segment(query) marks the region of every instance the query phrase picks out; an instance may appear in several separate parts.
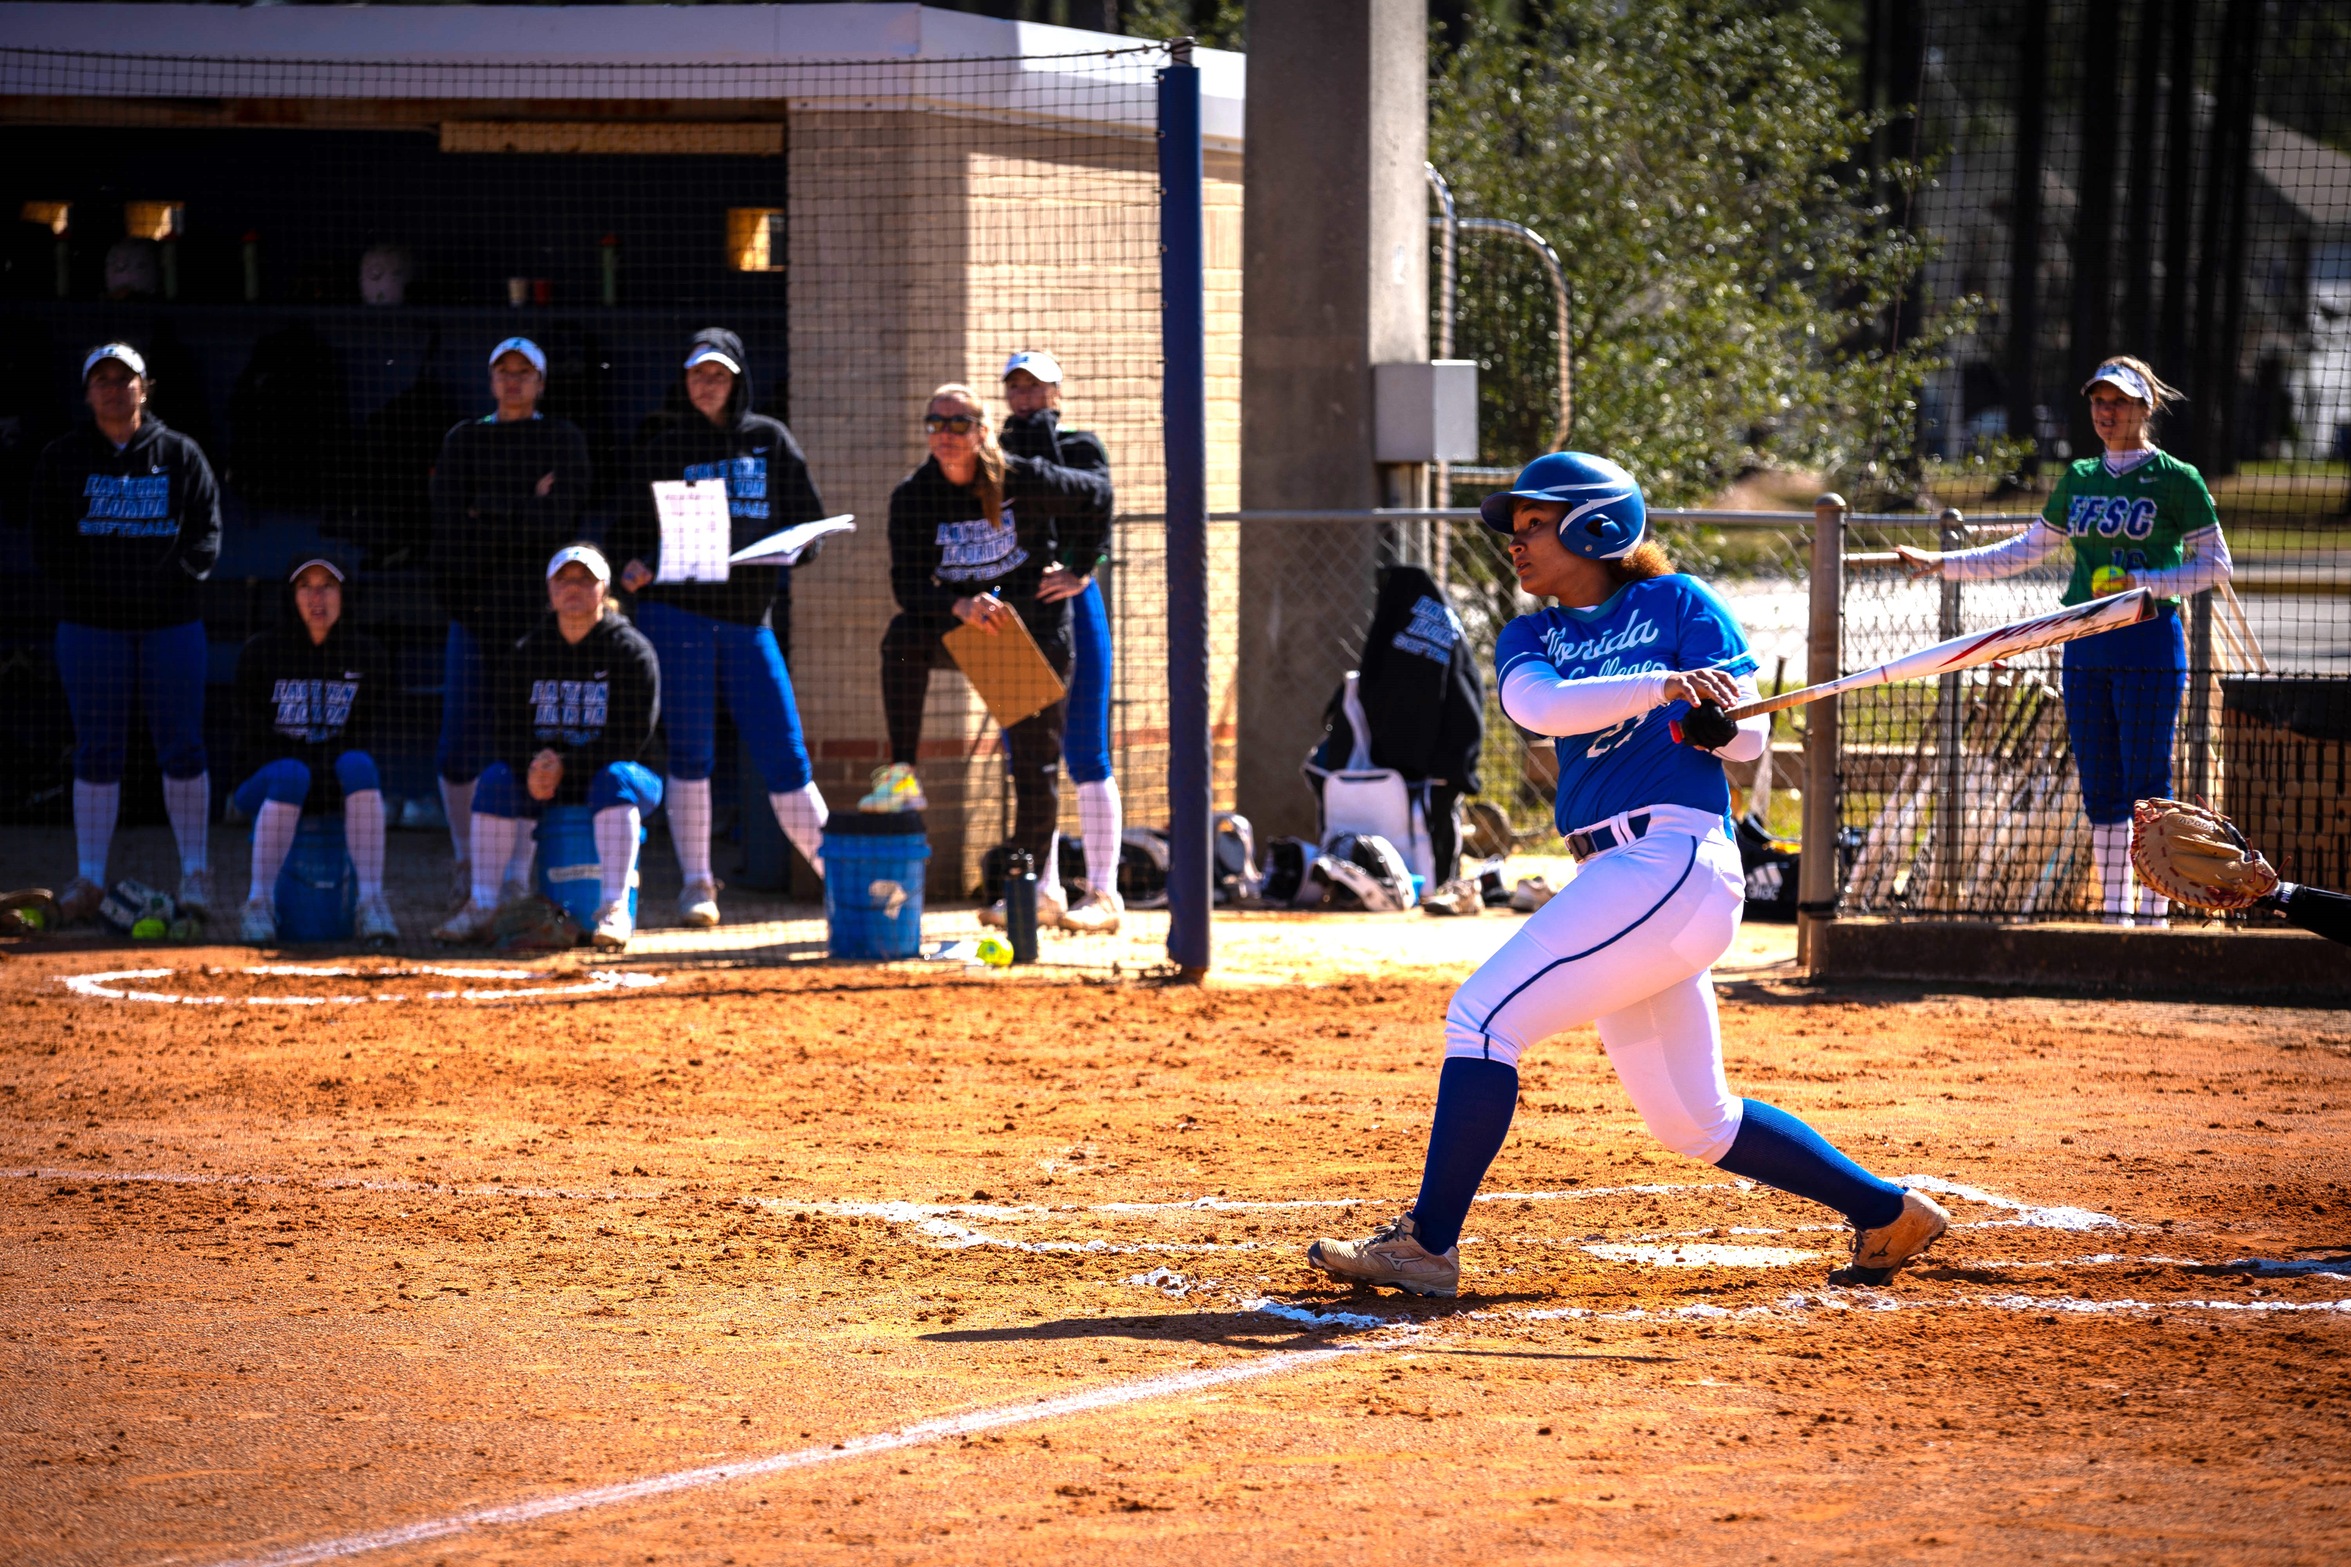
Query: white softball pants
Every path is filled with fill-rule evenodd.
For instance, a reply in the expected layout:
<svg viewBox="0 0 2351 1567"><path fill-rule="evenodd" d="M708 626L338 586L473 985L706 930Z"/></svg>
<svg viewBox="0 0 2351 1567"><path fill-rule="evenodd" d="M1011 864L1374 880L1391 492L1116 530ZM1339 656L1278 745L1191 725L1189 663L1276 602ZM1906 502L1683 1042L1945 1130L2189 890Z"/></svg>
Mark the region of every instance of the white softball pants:
<svg viewBox="0 0 2351 1567"><path fill-rule="evenodd" d="M1445 1054L1516 1063L1529 1044L1594 1022L1615 1072L1653 1135L1674 1151L1712 1164L1727 1152L1739 1129L1742 1106L1727 1086L1710 968L1737 933L1743 905L1744 879L1739 852L1718 818L1687 807L1658 807L1648 836L1584 861L1574 878L1460 988L1447 1010Z"/></svg>

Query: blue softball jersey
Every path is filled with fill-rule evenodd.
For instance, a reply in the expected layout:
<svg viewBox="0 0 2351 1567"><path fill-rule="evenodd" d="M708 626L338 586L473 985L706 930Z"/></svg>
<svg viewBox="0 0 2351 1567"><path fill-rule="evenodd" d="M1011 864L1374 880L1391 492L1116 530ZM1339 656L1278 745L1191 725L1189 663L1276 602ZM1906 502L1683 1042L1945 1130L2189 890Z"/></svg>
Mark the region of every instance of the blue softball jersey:
<svg viewBox="0 0 2351 1567"><path fill-rule="evenodd" d="M1550 607L1510 622L1496 643L1497 689L1518 664L1537 659L1567 680L1712 667L1740 677L1759 667L1732 612L1709 588L1691 577L1675 574L1630 583L1600 605L1588 608ZM1690 707L1677 700L1596 732L1555 738L1559 769L1554 818L1562 834L1649 805L1681 805L1727 816L1731 799L1720 758L1677 742L1668 727Z"/></svg>

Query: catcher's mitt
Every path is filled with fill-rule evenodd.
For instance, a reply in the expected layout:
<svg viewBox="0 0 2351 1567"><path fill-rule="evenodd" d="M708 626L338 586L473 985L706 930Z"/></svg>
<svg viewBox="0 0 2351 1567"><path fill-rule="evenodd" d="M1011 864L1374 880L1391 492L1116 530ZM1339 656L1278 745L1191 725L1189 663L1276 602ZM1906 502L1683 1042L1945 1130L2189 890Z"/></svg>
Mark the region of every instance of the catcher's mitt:
<svg viewBox="0 0 2351 1567"><path fill-rule="evenodd" d="M2149 798L2135 802L2130 857L2142 883L2175 902L2209 910L2232 911L2246 909L2273 893L2281 882L2276 872L2226 817L2204 806L2167 798Z"/></svg>
<svg viewBox="0 0 2351 1567"><path fill-rule="evenodd" d="M505 905L498 911L490 929L489 946L502 954L569 950L578 945L584 932L565 909L542 895L534 895Z"/></svg>

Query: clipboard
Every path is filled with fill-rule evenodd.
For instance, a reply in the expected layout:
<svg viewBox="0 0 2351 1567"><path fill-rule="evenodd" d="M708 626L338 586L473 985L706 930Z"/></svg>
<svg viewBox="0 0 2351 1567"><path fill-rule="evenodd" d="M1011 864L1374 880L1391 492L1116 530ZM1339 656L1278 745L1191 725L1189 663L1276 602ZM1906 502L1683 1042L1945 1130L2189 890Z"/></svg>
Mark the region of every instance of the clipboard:
<svg viewBox="0 0 2351 1567"><path fill-rule="evenodd" d="M1015 614L1011 626L992 633L975 625L959 624L944 634L944 644L998 726L1008 728L1062 700L1067 692L1064 683L1044 657L1024 622Z"/></svg>

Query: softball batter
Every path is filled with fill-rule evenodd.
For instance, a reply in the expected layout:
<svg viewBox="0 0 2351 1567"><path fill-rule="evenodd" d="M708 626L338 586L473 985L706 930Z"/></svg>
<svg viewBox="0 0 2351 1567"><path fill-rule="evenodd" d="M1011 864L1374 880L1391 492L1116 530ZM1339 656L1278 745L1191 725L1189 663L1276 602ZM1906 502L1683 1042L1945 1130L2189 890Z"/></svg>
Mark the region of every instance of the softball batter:
<svg viewBox="0 0 2351 1567"><path fill-rule="evenodd" d="M1720 709L1753 696L1755 661L1728 607L1643 538L1646 509L1636 481L1611 461L1571 451L1540 457L1480 508L1486 525L1507 534L1520 587L1559 605L1512 621L1496 642L1497 673L1504 712L1524 729L1554 737L1560 762L1555 817L1581 869L1460 991L1447 1010L1445 1055L1422 1184L1413 1208L1363 1241L1317 1240L1307 1259L1337 1279L1447 1297L1459 1292L1458 1237L1473 1197L1504 1141L1518 1098L1517 1060L1528 1045L1592 1022L1620 1079L1654 1136L1679 1153L1836 1209L1857 1231L1845 1282L1881 1283L1943 1233L1948 1217L1934 1202L1863 1170L1790 1113L1729 1092L1709 967L1731 943L1742 913L1743 877L1722 761L1762 756L1768 720L1732 724Z"/></svg>
<svg viewBox="0 0 2351 1567"><path fill-rule="evenodd" d="M2159 595L2158 618L2064 645L2061 687L2105 915L2118 922L2165 921L2169 902L2145 886L2134 891L2129 846L2134 801L2171 796L2173 739L2186 678L2185 642L2179 614L2181 598L2228 582L2233 568L2211 495L2197 470L2157 448L2148 427L2175 393L2140 359L2119 355L2102 364L2083 388L2105 452L2070 464L2053 488L2039 524L1996 544L1949 553L1897 548L1913 576L1963 581L2005 578L2029 569L2071 542L2074 566L2060 603L2070 605L2144 586Z"/></svg>

